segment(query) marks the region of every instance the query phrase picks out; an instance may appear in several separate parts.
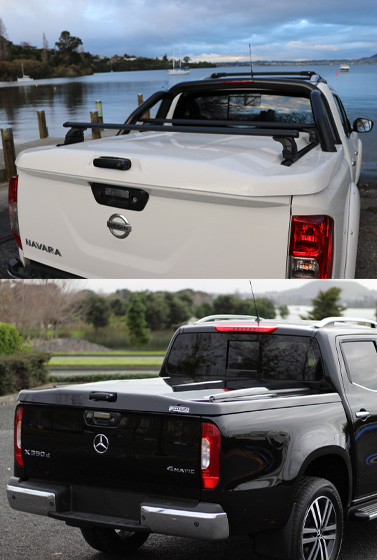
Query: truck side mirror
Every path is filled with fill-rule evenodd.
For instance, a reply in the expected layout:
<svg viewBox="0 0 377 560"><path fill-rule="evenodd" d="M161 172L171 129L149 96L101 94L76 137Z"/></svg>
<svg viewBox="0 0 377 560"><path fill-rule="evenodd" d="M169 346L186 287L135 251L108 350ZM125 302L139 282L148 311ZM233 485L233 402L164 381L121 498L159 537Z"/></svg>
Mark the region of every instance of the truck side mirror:
<svg viewBox="0 0 377 560"><path fill-rule="evenodd" d="M357 118L353 123L353 131L360 133L366 132L370 132L372 130L374 122L370 120L363 118Z"/></svg>

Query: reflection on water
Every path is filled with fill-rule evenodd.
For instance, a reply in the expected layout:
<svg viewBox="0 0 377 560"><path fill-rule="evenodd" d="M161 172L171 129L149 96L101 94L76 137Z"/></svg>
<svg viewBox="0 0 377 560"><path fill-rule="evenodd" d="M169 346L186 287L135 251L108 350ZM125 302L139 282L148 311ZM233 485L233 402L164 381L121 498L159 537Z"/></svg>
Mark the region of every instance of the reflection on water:
<svg viewBox="0 0 377 560"><path fill-rule="evenodd" d="M102 101L105 122L123 122L136 106L138 94L143 94L144 100L157 90L166 89L183 79L178 76L171 76L165 71L116 72L75 78L63 78L48 80L37 80L31 83L0 83L0 129L11 125L16 142L38 139L38 125L36 112L44 109L50 137L63 137L66 131L62 125L66 120L90 121L90 112L95 110L96 99ZM364 158L365 166L377 174L376 154L377 138L377 105L375 101L375 92L377 88L377 65L356 65L351 67L348 73L337 72L338 68L334 65L309 66L324 77L340 94L351 122L357 117L363 116L374 120L376 125L373 131L364 137ZM219 68L215 69L193 69L184 81L198 80L209 75L214 71L236 72L236 68ZM296 67L254 67L254 71L299 71L307 68ZM247 68L243 67L239 71L246 72Z"/></svg>

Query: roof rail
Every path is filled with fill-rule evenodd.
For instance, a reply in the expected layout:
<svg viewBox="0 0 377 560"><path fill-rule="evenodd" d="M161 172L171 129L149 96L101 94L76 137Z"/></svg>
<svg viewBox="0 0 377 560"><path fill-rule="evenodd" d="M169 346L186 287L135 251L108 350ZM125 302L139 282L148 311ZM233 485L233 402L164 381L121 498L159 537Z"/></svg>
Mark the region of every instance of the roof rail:
<svg viewBox="0 0 377 560"><path fill-rule="evenodd" d="M213 73L210 77L210 79L216 79L226 77L232 77L243 76L251 78L263 76L277 76L299 78L310 81L313 83L322 82L327 83L326 80L319 75L314 71L285 71L253 72L241 72L229 73L225 72Z"/></svg>
<svg viewBox="0 0 377 560"><path fill-rule="evenodd" d="M195 324L202 323L214 322L218 321L237 320L253 320L257 320L257 316L241 315L226 314L223 314L219 315L212 315L204 317L196 321Z"/></svg>
<svg viewBox="0 0 377 560"><path fill-rule="evenodd" d="M329 317L320 321L313 326L316 328L321 328L329 325L333 325L337 323L341 323L345 325L348 324L352 324L367 325L371 328L377 328L377 322L373 321L363 318L358 318L336 317Z"/></svg>

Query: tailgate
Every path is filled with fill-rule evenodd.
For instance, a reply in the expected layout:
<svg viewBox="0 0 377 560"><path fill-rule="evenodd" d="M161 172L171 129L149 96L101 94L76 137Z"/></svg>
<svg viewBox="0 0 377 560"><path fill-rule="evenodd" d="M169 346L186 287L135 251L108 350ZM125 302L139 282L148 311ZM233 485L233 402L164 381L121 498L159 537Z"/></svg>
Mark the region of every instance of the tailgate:
<svg viewBox="0 0 377 560"><path fill-rule="evenodd" d="M150 195L146 207L138 212L97 204L90 185L72 182L68 183L39 177L26 177L20 174L20 190L19 217L24 257L79 276L94 278L121 278L196 277L199 269L203 277L285 277L290 221L290 197L260 198L243 200L218 196L214 197L178 192L167 192L158 188L143 188ZM127 237L119 238L111 230L110 221L125 224L124 217L133 229Z"/></svg>
<svg viewBox="0 0 377 560"><path fill-rule="evenodd" d="M24 257L84 277L101 278L196 277L199 269L204 277L285 277L292 195L303 190L302 170L297 163L289 169L281 165L281 145L269 138L261 140L253 138L239 139L210 135L195 141L198 135L160 134L144 134L134 138L116 137L68 146L22 153L17 160L19 175L19 218ZM99 158L126 158L132 164L128 170L98 168L93 162ZM310 194L325 186L316 180L313 185L307 182ZM315 159L315 164L321 169L321 162Z"/></svg>
<svg viewBox="0 0 377 560"><path fill-rule="evenodd" d="M197 418L185 418L155 414L99 409L26 405L24 409L23 440L25 473L28 478L42 481L90 487L152 495L162 494L166 496L195 499L200 494L200 463L201 421Z"/></svg>

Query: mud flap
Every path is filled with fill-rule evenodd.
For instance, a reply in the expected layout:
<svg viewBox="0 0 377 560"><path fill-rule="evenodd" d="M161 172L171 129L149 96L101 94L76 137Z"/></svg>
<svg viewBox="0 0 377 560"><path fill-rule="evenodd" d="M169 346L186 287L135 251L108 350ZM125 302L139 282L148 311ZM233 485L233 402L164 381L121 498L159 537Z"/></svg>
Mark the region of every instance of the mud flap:
<svg viewBox="0 0 377 560"><path fill-rule="evenodd" d="M289 518L285 526L281 529L268 531L264 531L257 533L254 537L254 546L256 554L270 556L282 559L289 559L291 552L291 542L293 522L295 513L296 504L294 504Z"/></svg>

